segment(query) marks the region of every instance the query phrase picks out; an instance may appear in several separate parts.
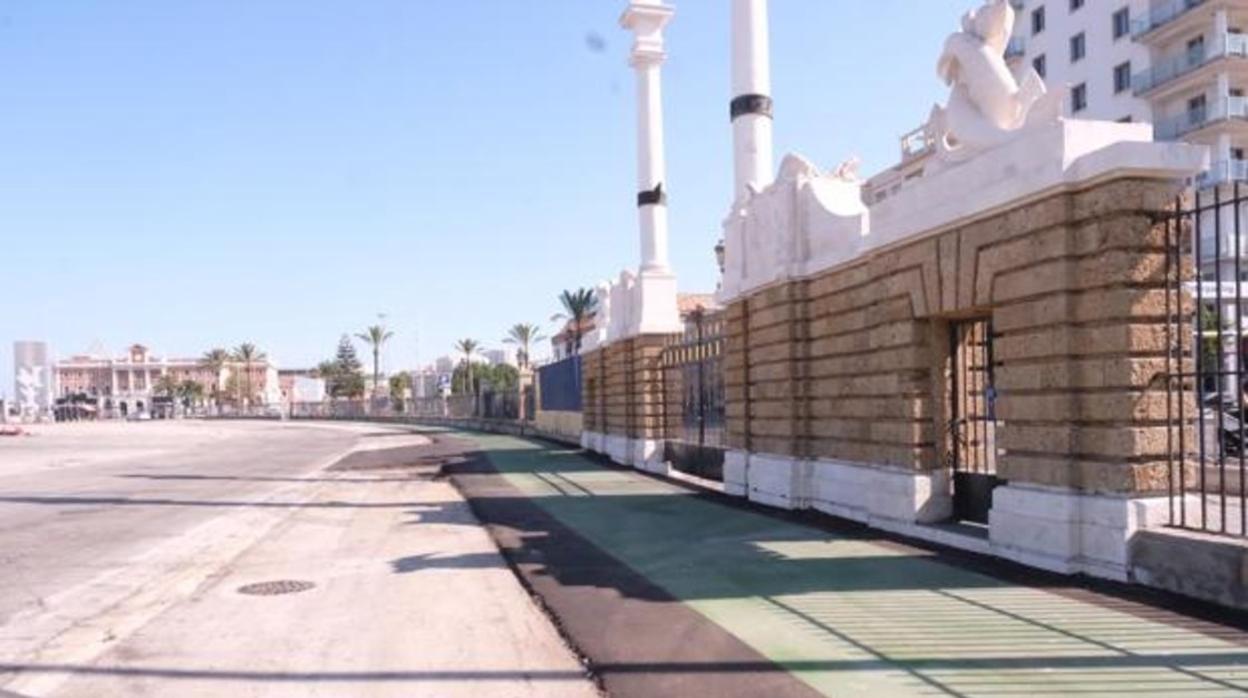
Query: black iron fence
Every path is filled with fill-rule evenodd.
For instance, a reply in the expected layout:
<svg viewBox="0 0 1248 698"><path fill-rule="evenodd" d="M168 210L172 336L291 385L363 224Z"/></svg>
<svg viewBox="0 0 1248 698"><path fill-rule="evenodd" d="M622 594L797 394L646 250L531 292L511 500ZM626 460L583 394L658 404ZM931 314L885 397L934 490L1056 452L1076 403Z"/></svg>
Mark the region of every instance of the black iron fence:
<svg viewBox="0 0 1248 698"><path fill-rule="evenodd" d="M694 312L687 320L684 334L673 339L662 352L664 406L669 410L679 403L679 414L666 414L666 459L675 469L712 480L722 480L725 437L725 404L722 360L724 344L724 325L722 313Z"/></svg>
<svg viewBox="0 0 1248 698"><path fill-rule="evenodd" d="M987 525L992 503L992 491L1003 483L997 476L998 447L997 438L994 338L992 322L986 317L951 323L949 356L951 361L950 388L949 456L952 462L954 511L955 520Z"/></svg>
<svg viewBox="0 0 1248 698"><path fill-rule="evenodd" d="M1246 373L1244 289L1247 285L1242 253L1248 252L1242 233L1245 202L1239 183L1198 192L1177 201L1165 224L1165 311L1167 394L1166 410L1168 463L1166 486L1169 494L1171 524L1178 527L1231 536L1248 536L1248 503L1245 498L1245 474L1248 467L1245 451Z"/></svg>
<svg viewBox="0 0 1248 698"><path fill-rule="evenodd" d="M454 395L446 397L417 398L398 401L389 399L365 400L328 400L320 402L293 403L290 408L290 417L298 419L347 419L421 417L471 419L520 420L522 400L530 403L529 411L525 413L531 419L531 395L522 395L518 390L504 391L486 391L477 396L467 395Z"/></svg>

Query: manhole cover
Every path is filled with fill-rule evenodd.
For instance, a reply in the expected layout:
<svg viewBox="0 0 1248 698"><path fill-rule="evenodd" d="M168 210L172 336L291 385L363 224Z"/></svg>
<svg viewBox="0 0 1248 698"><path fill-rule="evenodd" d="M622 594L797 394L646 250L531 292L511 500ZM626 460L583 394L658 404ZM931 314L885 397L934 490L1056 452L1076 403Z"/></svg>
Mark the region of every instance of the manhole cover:
<svg viewBox="0 0 1248 698"><path fill-rule="evenodd" d="M315 584L309 581L293 580L278 580L255 583L242 586L237 591L242 594L262 596L281 595L302 592L313 588Z"/></svg>

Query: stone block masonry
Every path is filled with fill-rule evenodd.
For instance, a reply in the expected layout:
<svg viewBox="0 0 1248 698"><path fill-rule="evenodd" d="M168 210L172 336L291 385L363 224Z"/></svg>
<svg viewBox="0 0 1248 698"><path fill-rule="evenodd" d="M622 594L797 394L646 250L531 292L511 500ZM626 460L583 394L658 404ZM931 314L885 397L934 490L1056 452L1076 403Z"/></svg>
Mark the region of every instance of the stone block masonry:
<svg viewBox="0 0 1248 698"><path fill-rule="evenodd" d="M997 476L1008 484L996 490L991 516L992 548L999 554L1050 569L1126 577L1126 539L1132 528L1157 519L1150 509L1166 488L1170 437L1167 410L1166 233L1162 216L1179 189L1175 182L1123 176L1075 190L1058 191L979 218L875 250L830 270L780 283L734 300L726 309L725 383L730 454L725 467L726 490L776 507L817 509L892 529L948 519L951 513L951 326L966 319L989 319L994 337Z"/></svg>
<svg viewBox="0 0 1248 698"><path fill-rule="evenodd" d="M606 454L618 463L657 473L666 472L663 456L663 442L668 411L665 407L663 349L672 339L672 335L641 335L614 342L583 355L583 403L585 432L581 442L585 447ZM673 398L679 401L679 392Z"/></svg>

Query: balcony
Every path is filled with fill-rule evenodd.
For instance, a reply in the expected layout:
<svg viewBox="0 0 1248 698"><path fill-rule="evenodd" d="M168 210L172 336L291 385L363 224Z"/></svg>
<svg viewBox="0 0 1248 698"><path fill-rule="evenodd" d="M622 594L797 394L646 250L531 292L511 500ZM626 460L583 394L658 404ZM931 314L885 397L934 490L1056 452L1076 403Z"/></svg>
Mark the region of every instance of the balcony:
<svg viewBox="0 0 1248 698"><path fill-rule="evenodd" d="M1173 0L1171 2L1156 8L1152 10L1147 18L1134 20L1131 24L1132 35L1137 37L1166 25L1178 19L1188 12L1205 3L1207 0Z"/></svg>
<svg viewBox="0 0 1248 698"><path fill-rule="evenodd" d="M1138 96L1178 79L1222 57L1248 57L1248 36L1242 34L1228 33L1213 41L1211 45L1205 45L1162 60L1150 69L1136 74L1132 78L1133 92Z"/></svg>
<svg viewBox="0 0 1248 698"><path fill-rule="evenodd" d="M1233 119L1248 119L1248 97L1231 97L1215 101L1213 105L1196 109L1190 109L1180 116L1155 123L1154 139L1168 141L1178 140L1189 134L1216 123Z"/></svg>
<svg viewBox="0 0 1248 698"><path fill-rule="evenodd" d="M1248 182L1248 160L1229 160L1215 163L1209 170L1197 177L1197 186L1202 189L1233 182Z"/></svg>

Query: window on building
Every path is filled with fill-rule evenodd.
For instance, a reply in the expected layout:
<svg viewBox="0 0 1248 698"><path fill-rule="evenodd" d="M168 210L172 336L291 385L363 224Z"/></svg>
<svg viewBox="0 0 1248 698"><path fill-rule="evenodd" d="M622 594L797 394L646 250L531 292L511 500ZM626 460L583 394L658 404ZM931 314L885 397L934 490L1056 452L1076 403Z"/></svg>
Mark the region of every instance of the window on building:
<svg viewBox="0 0 1248 698"><path fill-rule="evenodd" d="M1187 58L1189 62L1196 63L1203 62L1205 55L1204 47L1205 48L1204 38L1203 35L1187 41Z"/></svg>
<svg viewBox="0 0 1248 698"><path fill-rule="evenodd" d="M1084 32L1080 33L1070 38L1070 59L1072 63L1082 60L1086 55L1086 36Z"/></svg>
<svg viewBox="0 0 1248 698"><path fill-rule="evenodd" d="M1072 103L1072 113L1079 113L1085 110L1088 106L1087 83L1081 83L1072 87L1071 93Z"/></svg>
<svg viewBox="0 0 1248 698"><path fill-rule="evenodd" d="M1132 76L1131 62L1127 61L1115 67L1113 72L1114 90L1115 94L1121 93L1130 89Z"/></svg>
<svg viewBox="0 0 1248 698"><path fill-rule="evenodd" d="M1033 59L1032 65L1038 75L1042 78L1046 78L1047 68L1047 61L1045 55L1041 54Z"/></svg>
<svg viewBox="0 0 1248 698"><path fill-rule="evenodd" d="M1043 32L1046 24L1045 10L1045 6L1041 6L1032 11L1031 16L1031 33L1035 35Z"/></svg>
<svg viewBox="0 0 1248 698"><path fill-rule="evenodd" d="M1129 7L1123 7L1115 12L1112 16L1112 35L1115 40L1122 38L1130 33L1130 11Z"/></svg>
<svg viewBox="0 0 1248 698"><path fill-rule="evenodd" d="M1245 149L1241 147L1231 148L1231 155L1233 160L1240 161L1245 160Z"/></svg>
<svg viewBox="0 0 1248 698"><path fill-rule="evenodd" d="M1074 12L1080 9L1084 6L1084 0L1070 0L1069 2L1070 12Z"/></svg>
<svg viewBox="0 0 1248 698"><path fill-rule="evenodd" d="M1202 94L1188 100L1187 108L1189 123L1195 125L1205 122L1207 103L1206 96Z"/></svg>

